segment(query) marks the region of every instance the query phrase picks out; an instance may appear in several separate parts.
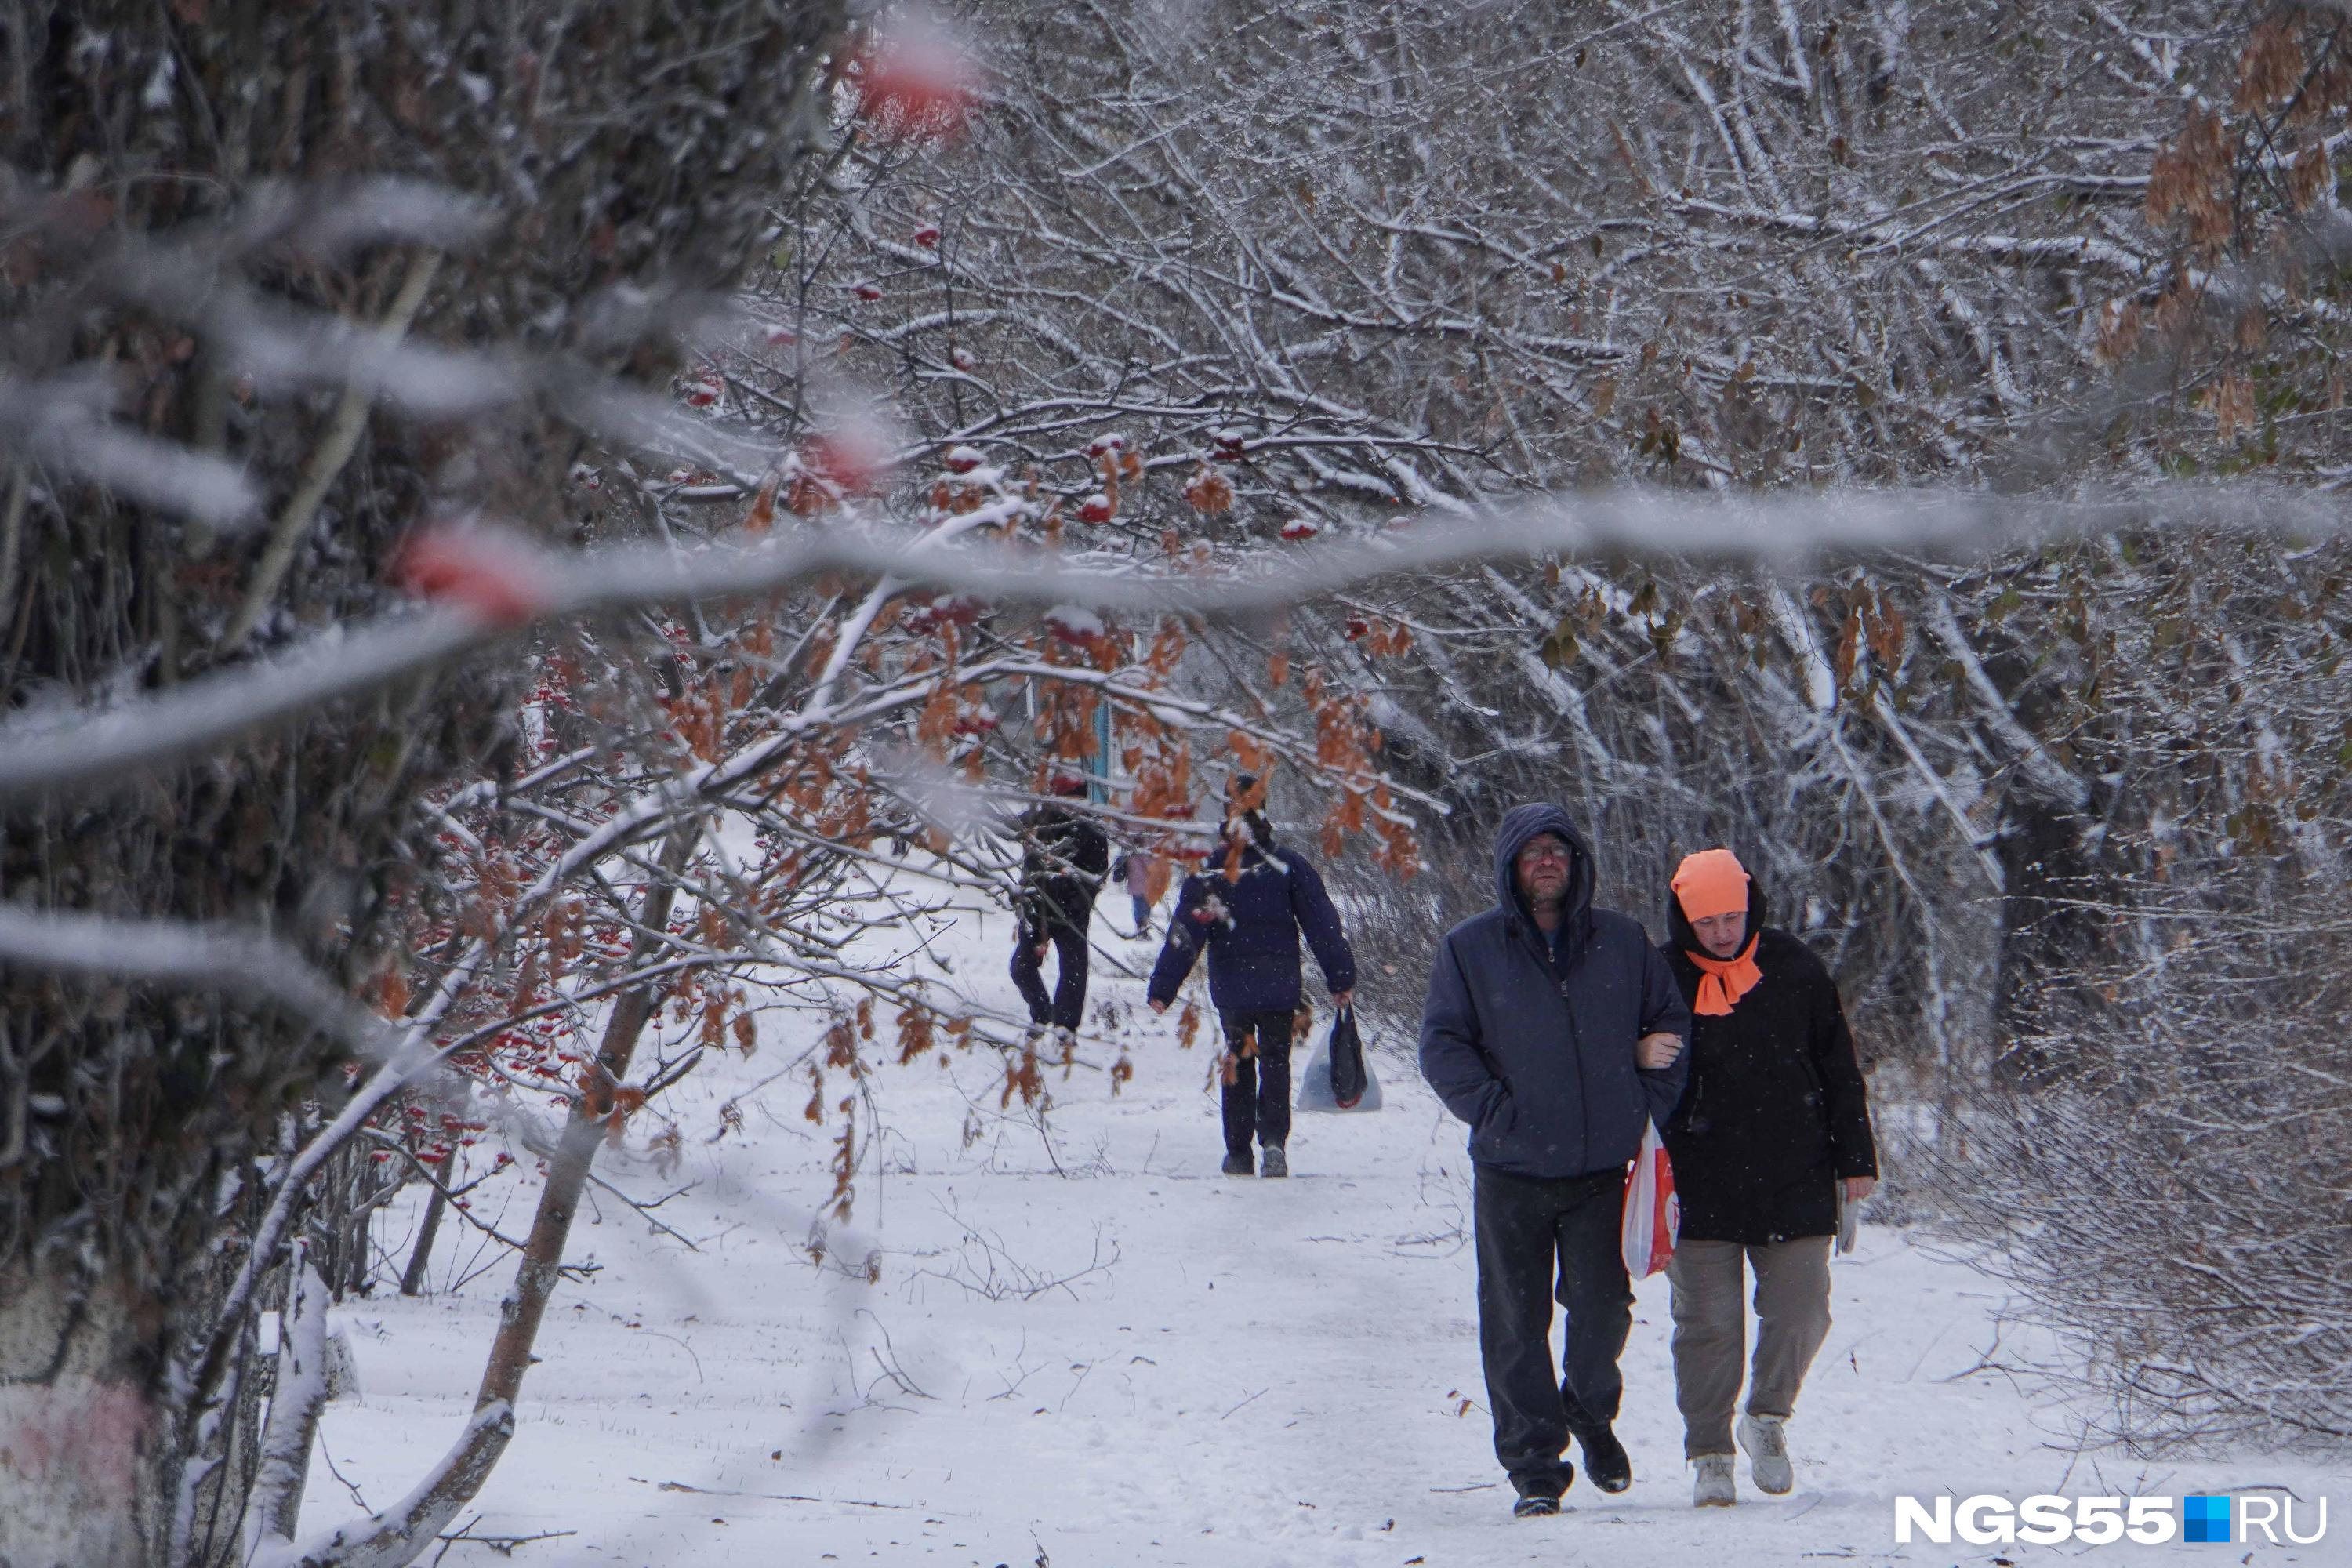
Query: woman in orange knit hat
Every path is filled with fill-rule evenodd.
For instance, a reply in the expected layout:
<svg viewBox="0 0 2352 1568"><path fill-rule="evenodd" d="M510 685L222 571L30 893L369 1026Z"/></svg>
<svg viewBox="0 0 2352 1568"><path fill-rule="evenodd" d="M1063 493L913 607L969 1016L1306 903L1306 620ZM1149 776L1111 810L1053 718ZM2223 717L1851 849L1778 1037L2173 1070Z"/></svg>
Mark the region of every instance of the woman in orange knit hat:
<svg viewBox="0 0 2352 1568"><path fill-rule="evenodd" d="M1743 1268L1754 1274L1759 1333L1737 1436L1761 1490L1783 1495L1794 1485L1782 1426L1829 1326L1829 1259L1842 1201L1857 1202L1875 1185L1876 1167L1866 1092L1834 982L1820 960L1793 934L1766 927L1763 891L1729 848L1711 848L1686 857L1673 878L1664 953L1694 1016L1689 1085L1662 1134L1672 1160L1683 1222L1670 1272L1677 1390L1698 1507L1733 1504L1733 1419L1744 1367Z"/></svg>

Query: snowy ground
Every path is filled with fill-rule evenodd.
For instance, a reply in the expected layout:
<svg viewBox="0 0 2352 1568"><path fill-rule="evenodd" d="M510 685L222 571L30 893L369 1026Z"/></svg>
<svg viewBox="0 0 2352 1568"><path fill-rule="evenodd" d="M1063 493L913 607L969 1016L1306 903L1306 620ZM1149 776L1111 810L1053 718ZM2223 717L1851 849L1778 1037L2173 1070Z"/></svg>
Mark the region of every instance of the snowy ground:
<svg viewBox="0 0 2352 1568"><path fill-rule="evenodd" d="M1129 1007L1136 1079L1113 1100L1097 1064L1054 1085L1050 1131L997 1107L1001 1071L985 1052L884 1072L876 1088L889 1130L835 1260L879 1248L878 1285L810 1263L808 1215L830 1189L829 1145L799 1118L807 1081L790 1078L745 1100L746 1129L712 1143L721 1105L806 1042L774 1038L755 1058L709 1066L677 1093L688 1163L667 1186L646 1168L604 1173L639 1194L700 1182L659 1212L700 1249L690 1253L608 1199L574 1230L572 1258L603 1268L558 1292L521 1404L520 1434L479 1500L479 1534L573 1533L520 1547L514 1561L542 1564L1210 1565L1736 1564L2220 1561L2200 1546L1895 1546L1895 1494L2180 1494L2279 1485L2352 1509L2342 1477L2273 1459L2146 1467L2114 1454L2075 1456L2063 1413L1982 1363L2000 1360L2001 1289L1912 1235L1872 1226L1835 1271L1835 1324L1790 1429L1799 1489L1767 1500L1741 1475L1738 1509L1695 1512L1673 1405L1664 1279L1640 1285L1621 1430L1636 1467L1633 1490L1608 1500L1579 1481L1560 1519L1515 1521L1493 1460L1476 1354L1463 1138L1412 1073L1403 1040L1375 1042L1387 1104L1378 1114L1301 1117L1286 1183L1222 1177L1208 1044L1179 1050L1171 1024ZM351 1301L339 1314L356 1348L364 1396L331 1406L304 1514L305 1533L351 1510L350 1486L379 1508L397 1498L460 1427L513 1266L500 1261L454 1294ZM940 949L973 992L1007 1004L1003 920L966 915ZM1097 917L1097 994L1137 1003L1149 944L1118 940ZM2252 1549L2264 1563L2352 1563L2352 1520L2333 1516L2327 1542ZM487 1262L478 1237L445 1226L437 1284ZM517 1183L502 1222L524 1227L534 1191ZM447 1562L493 1562L484 1547L457 1546ZM412 1215L387 1216L395 1249Z"/></svg>

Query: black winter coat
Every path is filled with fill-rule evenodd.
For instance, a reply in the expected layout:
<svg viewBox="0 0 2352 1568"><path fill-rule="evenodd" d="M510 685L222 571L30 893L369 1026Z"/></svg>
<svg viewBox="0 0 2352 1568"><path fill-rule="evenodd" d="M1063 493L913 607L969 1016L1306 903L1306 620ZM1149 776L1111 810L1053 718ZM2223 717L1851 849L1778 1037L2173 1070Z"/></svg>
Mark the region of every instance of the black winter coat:
<svg viewBox="0 0 2352 1568"><path fill-rule="evenodd" d="M1045 941L1049 927L1059 926L1083 932L1090 923L1094 901L1108 863L1108 840L1101 826L1089 817L1058 805L1043 805L1024 816L1019 826L1025 842L1016 908L1022 941L1030 945Z"/></svg>
<svg viewBox="0 0 2352 1568"><path fill-rule="evenodd" d="M1763 978L1724 1016L1693 1015L1689 1084L1675 1116L1661 1130L1674 1169L1683 1238L1757 1244L1835 1233L1837 1178L1877 1174L1865 1086L1834 982L1818 957L1797 936L1764 926L1765 896L1751 879L1748 931L1759 933L1755 958ZM1695 1004L1702 973L1688 953L1704 951L1671 892L1665 955L1686 1003Z"/></svg>
<svg viewBox="0 0 2352 1568"><path fill-rule="evenodd" d="M1500 825L1494 858L1496 907L1453 928L1438 947L1425 1002L1419 1050L1422 1072L1452 1112L1472 1126L1469 1152L1475 1163L1510 1173L1549 1180L1624 1166L1639 1151L1646 1121L1665 1121L1683 1090L1687 1050L1664 1070L1638 1068L1634 1052L1639 1037L1654 1031L1687 1036L1690 1017L1669 968L1637 921L1591 907L1595 878L1591 850L1565 812L1552 805L1513 807ZM1546 831L1559 836L1573 851L1559 960L1516 889L1515 858L1530 839Z"/></svg>

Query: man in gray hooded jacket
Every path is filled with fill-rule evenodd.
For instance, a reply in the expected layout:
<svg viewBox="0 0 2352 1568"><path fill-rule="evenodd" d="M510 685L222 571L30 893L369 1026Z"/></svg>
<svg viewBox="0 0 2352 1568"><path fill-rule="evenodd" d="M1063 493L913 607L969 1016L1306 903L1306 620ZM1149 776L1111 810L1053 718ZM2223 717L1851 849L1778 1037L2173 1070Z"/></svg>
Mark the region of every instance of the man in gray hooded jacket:
<svg viewBox="0 0 2352 1568"><path fill-rule="evenodd" d="M1481 1349L1498 1458L1513 1480L1520 1516L1555 1513L1575 1471L1563 1454L1573 1434L1594 1484L1612 1493L1631 1485L1631 1462L1612 1431L1623 1387L1617 1363L1630 1330L1632 1294L1619 1238L1623 1180L1650 1120L1664 1125L1683 1091L1691 1019L1671 970L1636 920L1591 906L1596 874L1590 843L1558 805L1518 805L1504 816L1495 851L1496 907L1450 931L1435 956L1420 1037L1421 1069L1449 1109L1470 1125ZM1561 1381L1551 1379L1549 1330L1554 1293L1567 1314Z"/></svg>

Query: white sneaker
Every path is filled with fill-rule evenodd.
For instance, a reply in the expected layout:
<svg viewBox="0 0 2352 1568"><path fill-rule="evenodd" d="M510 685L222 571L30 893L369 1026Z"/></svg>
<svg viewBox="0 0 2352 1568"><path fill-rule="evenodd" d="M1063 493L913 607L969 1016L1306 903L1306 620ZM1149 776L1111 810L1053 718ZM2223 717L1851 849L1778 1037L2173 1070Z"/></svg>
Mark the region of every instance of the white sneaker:
<svg viewBox="0 0 2352 1568"><path fill-rule="evenodd" d="M1736 1435L1739 1447L1749 1455L1751 1478L1761 1491L1773 1496L1787 1495L1793 1488L1793 1470L1788 1456L1783 1417L1742 1415L1737 1426Z"/></svg>
<svg viewBox="0 0 2352 1568"><path fill-rule="evenodd" d="M1694 1462L1696 1471L1694 1497L1694 1507L1730 1507L1736 1503L1733 1456L1727 1455L1706 1455L1696 1458Z"/></svg>

